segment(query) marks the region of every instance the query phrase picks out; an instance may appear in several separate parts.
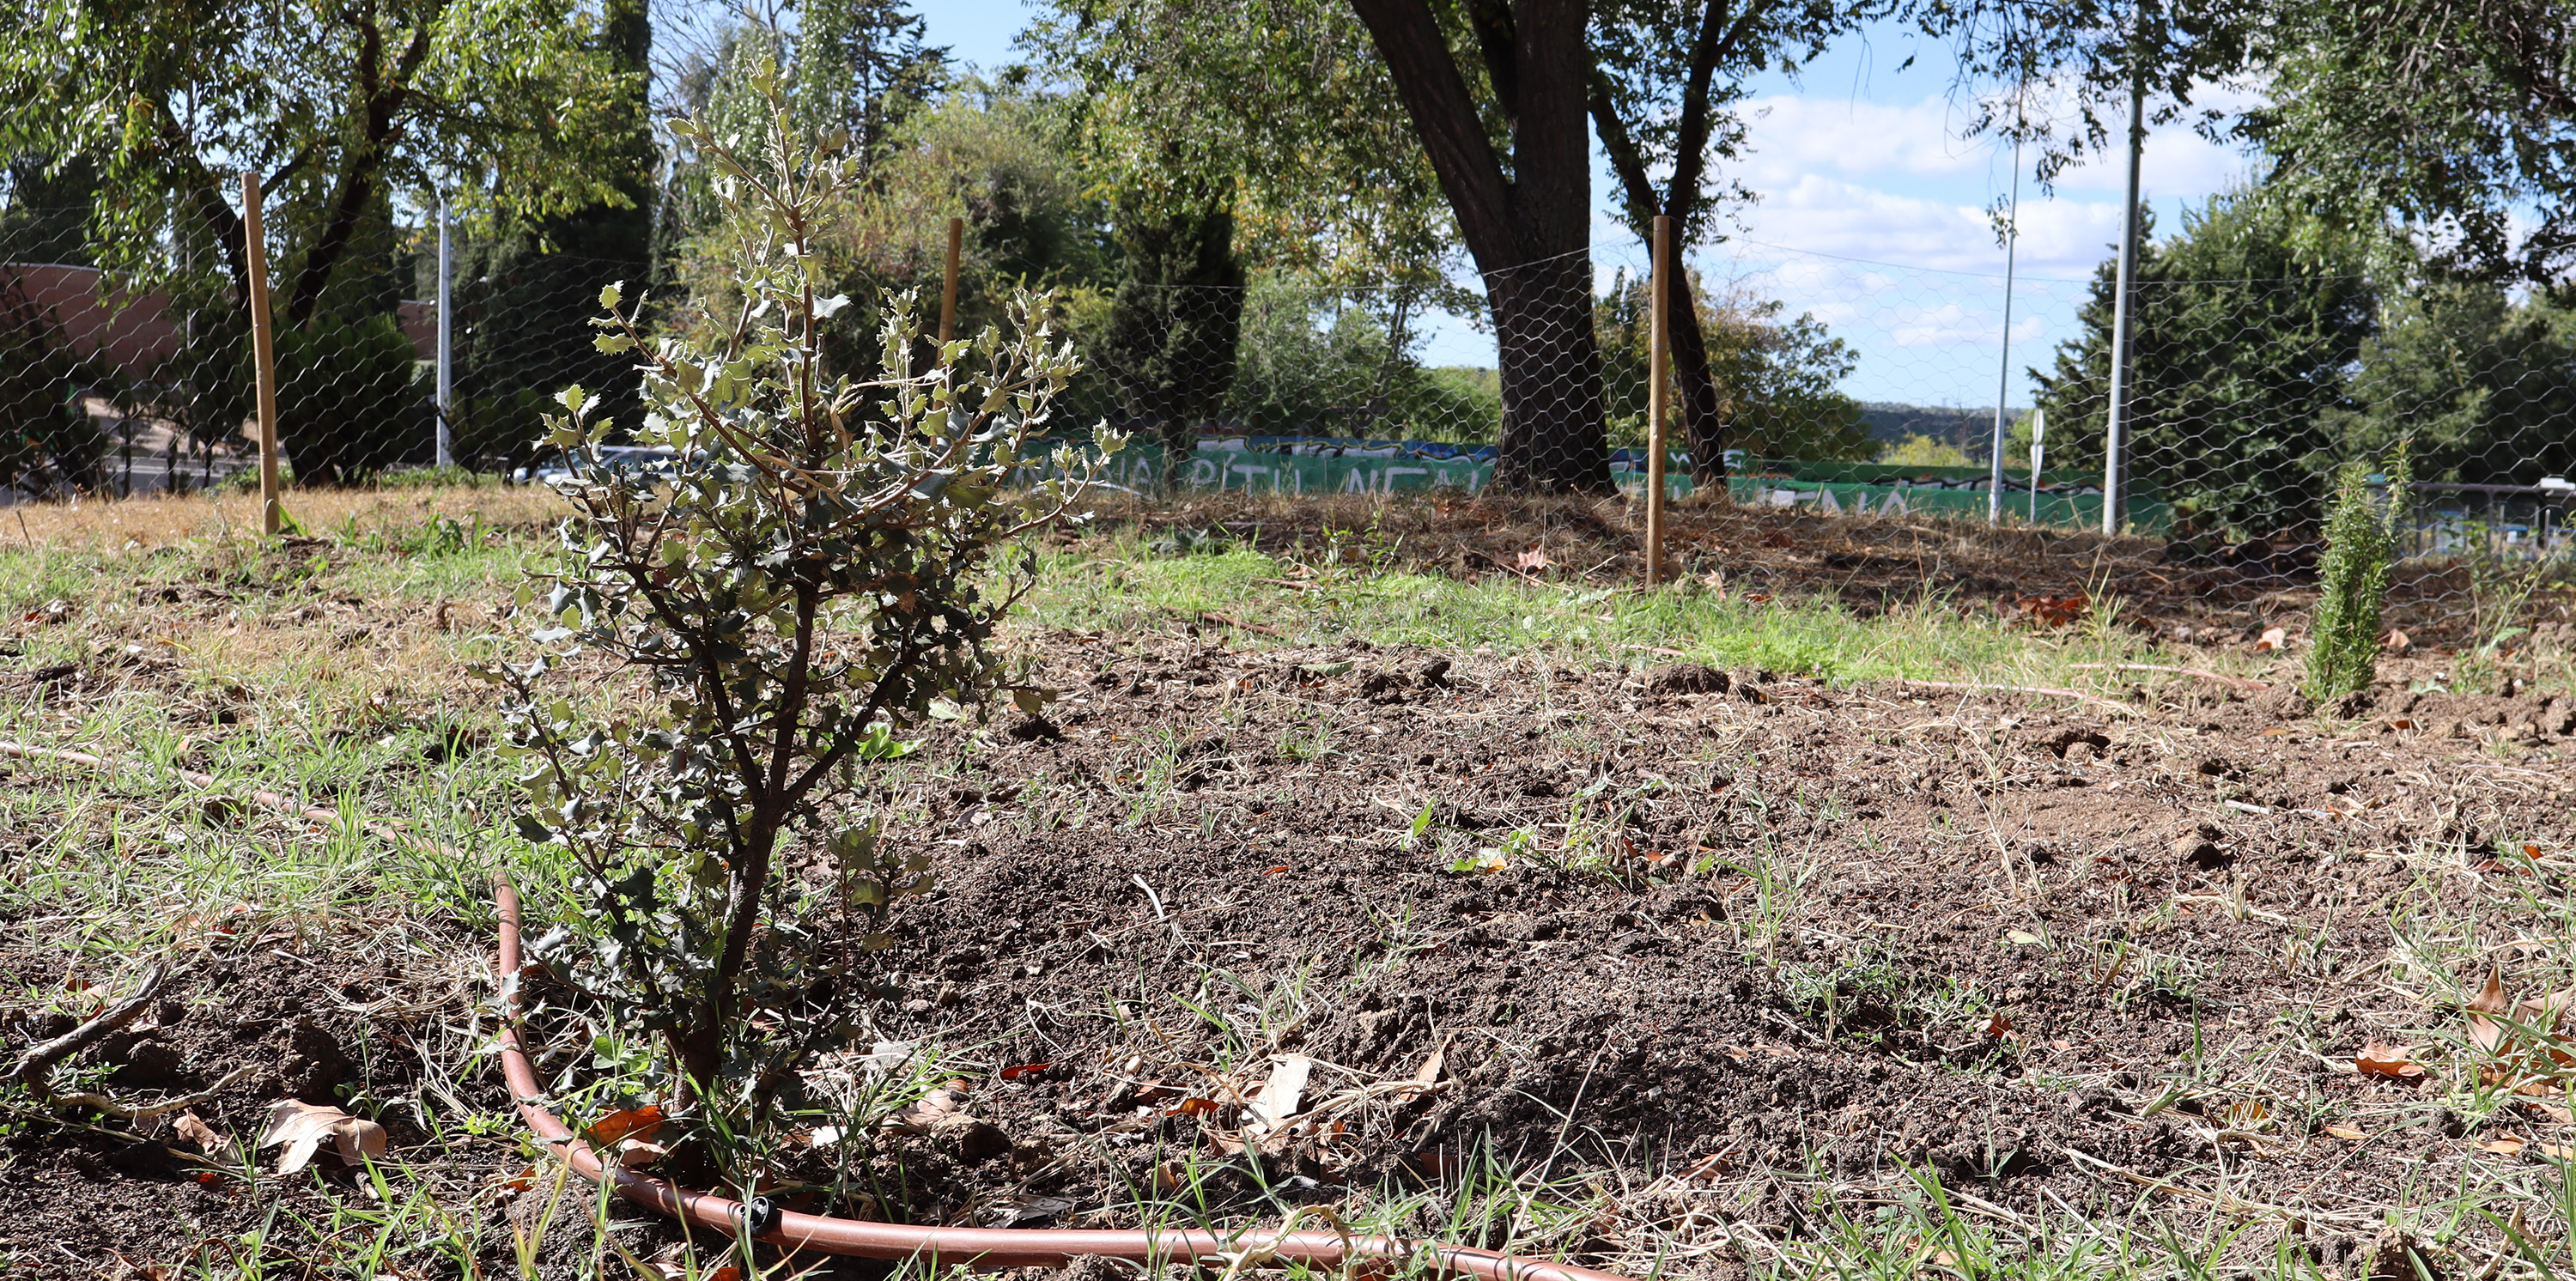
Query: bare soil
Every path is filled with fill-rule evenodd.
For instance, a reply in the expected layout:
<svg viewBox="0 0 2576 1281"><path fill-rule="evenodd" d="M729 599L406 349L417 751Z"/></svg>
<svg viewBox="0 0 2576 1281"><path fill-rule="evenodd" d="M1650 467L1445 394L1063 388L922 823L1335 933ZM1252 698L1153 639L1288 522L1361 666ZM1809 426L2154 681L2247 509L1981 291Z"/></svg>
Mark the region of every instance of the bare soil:
<svg viewBox="0 0 2576 1281"><path fill-rule="evenodd" d="M2576 695L2414 693L2437 659L2391 661L2374 691L2321 710L2288 692L2161 677L2124 702L1898 685L1830 687L1776 673L1601 667L1413 649L1236 650L1182 628L1149 637L1030 637L1060 700L1048 717L952 731L905 777L897 839L935 847L941 888L902 907L869 1040L939 1047L959 1119L870 1138L875 1212L923 1222L1129 1226L1156 1200L1239 1224L1299 1201L1357 1210L1391 1194L1496 1196L1489 1172L1558 1182L1584 1212L1488 1226L1597 1265L1703 1277L1774 1266L1830 1214L1930 1173L2000 1216L2239 1213L2257 1224L2229 1248L2253 1258L2286 1244L2340 1269L2366 1262L2385 1213L2436 1187L2576 1144L2566 1112L2472 1053L2460 1004L2492 957L2516 997L2567 978L2551 910L2576 876ZM480 1235L480 1266L513 1269L509 1229L542 1200L514 1131L431 1142L430 1118L507 1114L495 1067L458 1084L424 1071L421 1047L486 1026L479 928L417 929L403 948L344 923L290 921L215 934L158 1009L74 1065L128 1097L188 1092L253 1067L195 1114L246 1139L281 1096L347 1107L383 1122L414 1186ZM15 1101L0 1149L0 1240L30 1277L343 1257L365 1191L351 1170L245 1181L172 1144L30 1122ZM1865 600L1984 574L1918 537L1904 559L1852 530L1713 512L1684 538L1777 553L1771 563L1729 553L1732 581L1814 582L1834 556L1864 556L1822 587ZM37 997L79 980L44 919L0 921L0 970L23 1004L0 1014L0 1054L64 1029ZM1600 511L1533 532L1525 513L1424 555L1461 573L1509 572L1500 556L1616 541ZM2136 569L2049 545L1990 593L2017 602ZM1265 1127L1251 1098L1290 1057L1313 1062L1298 1112ZM2270 619L2254 597L2222 616L2180 599L2150 625L2247 630ZM1211 514L1264 540L1328 536L1237 507ZM51 772L0 762L0 785L22 804L60 786ZM2427 983L2426 947L2467 931L2448 985ZM2371 1045L2417 1046L2395 1076L2356 1063ZM78 673L79 690L157 679L141 666ZM1399 1227L1444 1231L1432 1207Z"/></svg>

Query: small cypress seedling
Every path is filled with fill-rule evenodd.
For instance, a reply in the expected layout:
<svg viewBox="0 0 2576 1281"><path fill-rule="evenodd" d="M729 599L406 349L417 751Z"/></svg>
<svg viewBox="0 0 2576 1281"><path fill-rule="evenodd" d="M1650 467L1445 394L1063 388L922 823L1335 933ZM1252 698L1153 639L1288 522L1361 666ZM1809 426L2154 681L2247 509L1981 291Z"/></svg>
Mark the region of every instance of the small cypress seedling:
<svg viewBox="0 0 2576 1281"><path fill-rule="evenodd" d="M2321 702L2367 688L2375 678L2383 607L2390 580L2408 475L2407 458L2403 446L2386 470L2384 502L2360 462L2342 468L2327 526L2327 545L2320 564L2321 594L2314 613L2306 693Z"/></svg>

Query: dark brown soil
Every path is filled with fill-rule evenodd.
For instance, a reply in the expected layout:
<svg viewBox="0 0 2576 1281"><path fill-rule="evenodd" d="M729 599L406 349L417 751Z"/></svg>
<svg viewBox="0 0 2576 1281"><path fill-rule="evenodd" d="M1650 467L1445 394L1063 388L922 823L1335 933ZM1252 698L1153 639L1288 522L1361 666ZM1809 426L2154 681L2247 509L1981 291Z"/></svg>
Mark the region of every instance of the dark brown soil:
<svg viewBox="0 0 2576 1281"><path fill-rule="evenodd" d="M1465 658L1428 687L1415 676L1434 655L1392 651L1242 656L1181 643L1141 652L1099 644L1058 673L1087 692L1059 711L1062 742L995 737L933 811L925 837L944 843L944 889L908 912L899 963L915 998L884 1032L969 1045L991 1067L1052 1066L974 1089L974 1106L1021 1147L929 1211L959 1218L978 1195L1113 1206L1184 1148L1231 1166L1213 1194L1251 1210L1260 1187L1303 1175L1316 1199L1356 1187L1431 1185L1489 1151L1516 1167L1611 1171L1674 1214L1718 1191L1736 1221L1777 1237L1807 1232L1819 1178L1882 1185L1912 1166L2020 1211L2131 1199L2129 1180L2196 1182L2223 1167L2239 1200L2296 1205L2317 1224L2361 1233L2416 1168L2368 1161L2321 1126L2353 1123L2418 1158L2456 1163L2481 1139L2405 1085L2355 1075L2354 1052L2436 1015L2386 1004L2360 980L2388 950L2390 900L2489 907L2531 843L2551 878L2567 870L2570 702L2386 694L2324 722L2295 700L2204 696L2118 718L2067 700L1940 696L1899 688L1839 689L1739 673L1726 693L1656 694L1698 674L1536 671ZM1241 1109L1192 1104L1258 1085L1274 1052L1319 1060L1309 1096L1385 1087L1323 1128L1244 1144ZM1138 824L1110 796L1167 758L1176 790ZM2508 764L2454 728L2488 723L2547 728ZM1320 760L1283 760L1277 742L1321 722L1335 727ZM1804 886L1765 920L1763 866ZM1534 831L1495 871L1452 868ZM1176 997L1228 1012L1267 1003L1274 1015L1195 1019ZM1439 1090L1400 1088L1438 1050ZM1327 680L1298 679L1298 660L1353 665ZM2552 1128L2501 1115L2524 1138Z"/></svg>
<svg viewBox="0 0 2576 1281"><path fill-rule="evenodd" d="M1533 1179L1593 1211L1519 1229L1534 1247L1643 1270L1660 1242L1709 1248L1670 1271L1714 1278L1820 1232L1839 1203L1926 1173L2004 1214L2271 1214L2231 1248L2265 1257L2293 1220L2318 1259L2372 1257L2384 1210L2513 1156L2480 1143L2576 1143L2537 1097L2470 1094L2456 990L2426 982L2420 927L2502 942L2552 929L2536 909L2575 878L2576 696L2409 693L2405 660L2378 691L2328 708L2183 679L2126 703L1902 686L1829 687L1761 672L1551 668L1539 661L1364 647L1243 653L1183 633L1137 639L1040 637L1052 719L954 733L907 764L893 838L936 850L941 888L901 907L870 1039L935 1047L965 1119L872 1139L883 1212L930 1223L1134 1225L1140 1199L1179 1199L1224 1222L1275 1221L1286 1202L1333 1203L1354 1214L1408 1189L1431 1195L1401 1228L1442 1232L1442 1207ZM427 1069L424 1046L480 1035L491 993L466 983L487 940L458 924L397 947L348 922L210 945L147 1018L73 1065L127 1098L187 1092L253 1067L195 1113L247 1141L279 1097L344 1106L382 1122L410 1180L473 1238L481 1267L512 1270L511 1215L545 1199L508 1182L530 1161L513 1128L461 1138L454 1126L508 1114L491 1060L456 1080ZM30 1277L347 1260L367 1193L349 1171L247 1183L167 1148L34 1121L12 1101L0 1142L0 1241ZM0 1019L0 1053L59 1029L29 1012L82 968L35 919L0 922L16 1009ZM1273 1132L1253 1133L1243 1099L1287 1055L1314 1061L1301 1110ZM2418 1045L2420 1076L2365 1075L2354 1056L2372 1041ZM2502 953L2516 996L2564 978L2546 950ZM589 1239L556 1216L551 1271Z"/></svg>
<svg viewBox="0 0 2576 1281"><path fill-rule="evenodd" d="M1929 517L1855 518L1792 510L1683 502L1668 509L1666 546L1672 572L1742 595L1834 599L1862 617L1928 598L2016 617L2112 594L2120 599L2125 620L2160 638L2206 645L2249 644L2273 626L2302 634L2316 599L2316 545L2282 540L2223 548L2180 540L2007 526ZM1273 497L1231 493L1200 496L1175 507L1109 502L1104 515L1155 530L1216 531L1272 552L1328 546L1464 578L1492 575L1634 583L1642 576L1643 508L1627 499L1517 498L1501 495L1388 502L1375 496ZM2412 560L2396 568L2384 621L2421 643L2477 642L2473 576L2467 564ZM2576 585L2562 576L2542 585L2527 604L2533 632L2561 644L2576 644Z"/></svg>

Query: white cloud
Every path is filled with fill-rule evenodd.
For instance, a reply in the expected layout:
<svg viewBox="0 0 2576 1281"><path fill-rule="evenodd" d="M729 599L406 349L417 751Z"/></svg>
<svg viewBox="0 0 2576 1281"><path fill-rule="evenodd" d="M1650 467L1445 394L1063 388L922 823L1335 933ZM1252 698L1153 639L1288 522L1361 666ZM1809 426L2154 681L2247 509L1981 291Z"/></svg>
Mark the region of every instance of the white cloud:
<svg viewBox="0 0 2576 1281"><path fill-rule="evenodd" d="M1929 177L1954 178L1982 175L1992 164L1992 145L1984 140L1958 140L1956 130L1964 122L1937 96L1908 104L1887 104L1801 95L1776 95L1749 100L1742 113L1747 121L1747 153L1735 175L1757 190L1779 187L1825 168L1853 178L1892 173Z"/></svg>

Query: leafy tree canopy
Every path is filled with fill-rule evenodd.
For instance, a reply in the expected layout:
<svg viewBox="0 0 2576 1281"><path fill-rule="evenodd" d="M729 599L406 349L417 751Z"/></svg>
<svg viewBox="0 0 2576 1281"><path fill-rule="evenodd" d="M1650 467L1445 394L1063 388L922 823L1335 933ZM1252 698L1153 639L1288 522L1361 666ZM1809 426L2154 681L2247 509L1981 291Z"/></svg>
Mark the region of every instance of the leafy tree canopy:
<svg viewBox="0 0 2576 1281"><path fill-rule="evenodd" d="M87 161L98 175L90 239L100 266L153 283L228 276L236 302L247 295L237 173L256 170L278 211L271 219L282 320L299 324L312 314L363 231L393 193L423 194L453 177L464 210L479 217L530 218L620 199L631 131L617 127L627 95L614 59L594 46L602 14L574 0L357 0L344 4L299 0L0 0L0 27L15 33L0 45L0 156L45 156L51 166Z"/></svg>

